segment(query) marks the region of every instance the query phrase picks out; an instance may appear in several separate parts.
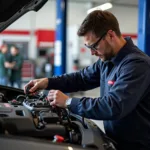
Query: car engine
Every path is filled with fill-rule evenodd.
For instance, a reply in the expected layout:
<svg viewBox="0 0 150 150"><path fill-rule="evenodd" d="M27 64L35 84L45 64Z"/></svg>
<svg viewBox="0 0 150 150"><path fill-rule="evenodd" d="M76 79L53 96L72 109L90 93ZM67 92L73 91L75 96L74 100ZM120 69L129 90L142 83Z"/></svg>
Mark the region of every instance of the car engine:
<svg viewBox="0 0 150 150"><path fill-rule="evenodd" d="M101 150L115 150L114 142L109 138L100 130L96 124L89 119L84 118L80 116L73 114L66 109L64 109L57 107L52 107L47 100L46 95L39 93L33 96L26 95L21 91L15 91L15 95L12 91L13 99L9 99L6 95L10 95L8 91L7 92L0 92L0 133L7 136L8 135L23 136L37 138L47 140L58 143L67 143L79 145L83 147L90 147L95 148Z"/></svg>

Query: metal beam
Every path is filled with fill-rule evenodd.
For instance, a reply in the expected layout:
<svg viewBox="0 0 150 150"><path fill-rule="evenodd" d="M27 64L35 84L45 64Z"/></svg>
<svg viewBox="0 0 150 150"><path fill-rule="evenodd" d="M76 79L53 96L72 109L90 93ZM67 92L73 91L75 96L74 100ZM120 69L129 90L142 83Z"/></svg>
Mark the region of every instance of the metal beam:
<svg viewBox="0 0 150 150"><path fill-rule="evenodd" d="M56 37L54 54L54 75L60 75L65 73L66 71L66 34L67 18L67 0L57 0L56 7L57 7L57 11L56 28Z"/></svg>
<svg viewBox="0 0 150 150"><path fill-rule="evenodd" d="M150 42L149 44L150 38L150 1L148 0L139 0L139 5L138 16L139 14L138 21L138 45L140 49L150 56Z"/></svg>

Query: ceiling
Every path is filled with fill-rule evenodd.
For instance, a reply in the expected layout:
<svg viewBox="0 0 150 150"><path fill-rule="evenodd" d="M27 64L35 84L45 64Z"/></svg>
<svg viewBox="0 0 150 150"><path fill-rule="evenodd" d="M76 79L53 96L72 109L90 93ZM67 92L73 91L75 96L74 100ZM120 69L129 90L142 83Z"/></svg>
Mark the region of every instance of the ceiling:
<svg viewBox="0 0 150 150"><path fill-rule="evenodd" d="M138 0L70 0L70 2L71 2L85 3L86 1L86 3L89 2L96 4L96 5L101 4L106 2L110 2L115 5L119 5L133 7L137 7L138 5Z"/></svg>

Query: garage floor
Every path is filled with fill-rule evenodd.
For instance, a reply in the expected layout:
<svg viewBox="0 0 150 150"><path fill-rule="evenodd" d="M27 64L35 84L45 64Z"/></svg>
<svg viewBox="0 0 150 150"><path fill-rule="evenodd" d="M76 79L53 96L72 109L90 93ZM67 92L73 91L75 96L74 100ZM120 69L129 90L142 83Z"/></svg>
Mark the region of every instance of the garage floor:
<svg viewBox="0 0 150 150"><path fill-rule="evenodd" d="M94 97L92 98L97 97L101 96L100 95L100 89L99 88L95 88L97 89L87 91L85 92L81 92L73 93L72 96L79 97L84 97L82 96L87 97ZM103 122L104 121L93 120L99 127L100 129L104 131Z"/></svg>

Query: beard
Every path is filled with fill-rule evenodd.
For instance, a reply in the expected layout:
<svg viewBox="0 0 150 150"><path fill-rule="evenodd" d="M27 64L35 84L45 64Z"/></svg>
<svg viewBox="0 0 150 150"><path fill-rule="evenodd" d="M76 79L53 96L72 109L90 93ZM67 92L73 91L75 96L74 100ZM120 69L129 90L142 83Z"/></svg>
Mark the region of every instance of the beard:
<svg viewBox="0 0 150 150"><path fill-rule="evenodd" d="M115 55L114 50L111 45L107 42L105 44L104 54L101 56L100 57L101 61L107 61L112 59Z"/></svg>

